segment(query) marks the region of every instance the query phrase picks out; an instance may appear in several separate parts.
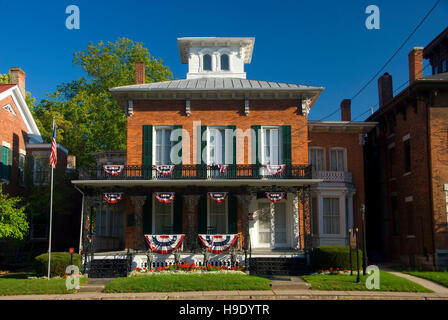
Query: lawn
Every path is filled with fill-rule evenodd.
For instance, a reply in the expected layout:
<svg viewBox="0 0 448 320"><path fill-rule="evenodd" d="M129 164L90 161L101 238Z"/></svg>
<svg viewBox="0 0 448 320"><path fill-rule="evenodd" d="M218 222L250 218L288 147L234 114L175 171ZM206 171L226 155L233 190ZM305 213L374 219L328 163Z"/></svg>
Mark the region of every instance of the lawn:
<svg viewBox="0 0 448 320"><path fill-rule="evenodd" d="M401 271L404 273L411 275L429 280L437 283L442 285L446 287L448 287L448 272L444 271L440 272L432 271Z"/></svg>
<svg viewBox="0 0 448 320"><path fill-rule="evenodd" d="M13 273L0 276L0 296L9 295L18 295L41 294L62 294L73 293L75 290L67 290L65 282L67 280L60 278L53 278L49 280L45 279L28 279L28 276L33 276L33 274L25 273ZM85 278L81 278L81 285L90 279Z"/></svg>
<svg viewBox="0 0 448 320"><path fill-rule="evenodd" d="M380 290L370 290L366 288L365 282L368 276L361 276L361 282L356 283L356 275L351 276L349 275L323 275L319 274L313 275L301 276L304 280L311 284L313 290L332 290L351 291L355 290L364 291L384 291L407 292L432 292L432 291L406 279L399 277L383 271L380 271Z"/></svg>
<svg viewBox="0 0 448 320"><path fill-rule="evenodd" d="M224 274L163 274L144 276L139 276L123 278L118 278L105 285L105 292L111 293L118 292L170 292L193 291L231 290L271 290L270 281L265 278L243 274L231 274L228 273Z"/></svg>

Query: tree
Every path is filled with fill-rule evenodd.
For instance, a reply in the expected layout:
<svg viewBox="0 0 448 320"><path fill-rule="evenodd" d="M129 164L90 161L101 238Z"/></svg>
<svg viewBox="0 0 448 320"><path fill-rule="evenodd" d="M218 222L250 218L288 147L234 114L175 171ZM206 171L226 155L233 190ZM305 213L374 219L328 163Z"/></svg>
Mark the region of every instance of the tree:
<svg viewBox="0 0 448 320"><path fill-rule="evenodd" d="M44 140L51 141L52 135L52 118L55 118L57 125L57 136L58 142L66 147L72 154L76 155L78 165L83 166L93 164L91 153L109 150L124 150L126 146L126 116L111 95L109 89L113 87L134 84L135 80L135 62L144 61L146 68L146 82L164 81L172 79L172 74L168 67L164 66L162 60L153 58L147 49L140 43L124 38L119 38L115 43L100 42L95 45L90 43L86 50L74 53L73 64L79 66L86 72L87 76L58 86L56 91L51 94L33 109L34 116L38 119L38 125Z"/></svg>
<svg viewBox="0 0 448 320"><path fill-rule="evenodd" d="M3 187L0 182L0 239L17 240L22 240L27 233L29 228L26 215L24 211L25 207L19 207L19 203L23 200L17 197L10 197L2 192Z"/></svg>

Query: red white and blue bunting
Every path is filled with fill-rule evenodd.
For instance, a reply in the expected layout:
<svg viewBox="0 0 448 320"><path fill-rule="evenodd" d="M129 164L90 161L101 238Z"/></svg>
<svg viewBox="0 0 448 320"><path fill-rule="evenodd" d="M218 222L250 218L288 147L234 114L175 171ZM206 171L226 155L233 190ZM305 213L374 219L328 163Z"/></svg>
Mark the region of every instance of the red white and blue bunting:
<svg viewBox="0 0 448 320"><path fill-rule="evenodd" d="M229 234L215 235L199 234L198 236L202 243L208 250L210 252L215 254L219 254L228 251L234 244L238 238L238 234Z"/></svg>
<svg viewBox="0 0 448 320"><path fill-rule="evenodd" d="M178 248L181 244L185 236L184 234L178 234L174 235L144 235L146 240L152 251L157 253L164 254L168 254L172 252Z"/></svg>
<svg viewBox="0 0 448 320"><path fill-rule="evenodd" d="M271 201L275 203L281 200L285 197L286 193L284 192L266 192L266 197Z"/></svg>
<svg viewBox="0 0 448 320"><path fill-rule="evenodd" d="M175 165L155 165L154 167L159 174L164 175L170 175L174 170Z"/></svg>
<svg viewBox="0 0 448 320"><path fill-rule="evenodd" d="M116 176L120 174L123 170L124 169L124 165L103 165L103 170L109 175Z"/></svg>
<svg viewBox="0 0 448 320"><path fill-rule="evenodd" d="M120 192L116 193L104 193L103 195L103 199L108 203L113 204L117 203L122 200L123 194L123 192Z"/></svg>
<svg viewBox="0 0 448 320"><path fill-rule="evenodd" d="M218 169L221 174L223 174L227 172L229 165L227 164L215 164L214 167Z"/></svg>
<svg viewBox="0 0 448 320"><path fill-rule="evenodd" d="M285 164L280 164L282 165L265 165L265 166L267 170L270 175L279 175L284 171L286 166Z"/></svg>
<svg viewBox="0 0 448 320"><path fill-rule="evenodd" d="M208 192L209 198L219 203L225 200L227 196L227 192Z"/></svg>
<svg viewBox="0 0 448 320"><path fill-rule="evenodd" d="M173 201L175 197L175 192L155 192L155 197L159 202L164 203L169 203Z"/></svg>

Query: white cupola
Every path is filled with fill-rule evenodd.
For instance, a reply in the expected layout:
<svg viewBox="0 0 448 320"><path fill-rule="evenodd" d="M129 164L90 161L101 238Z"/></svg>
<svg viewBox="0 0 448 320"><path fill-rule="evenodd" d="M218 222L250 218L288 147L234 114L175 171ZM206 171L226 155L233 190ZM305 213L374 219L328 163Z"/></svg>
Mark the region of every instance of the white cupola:
<svg viewBox="0 0 448 320"><path fill-rule="evenodd" d="M246 79L246 74L244 71L244 64L250 64L252 56L255 38L243 37L186 37L182 38L178 38L178 46L182 64L188 64L189 67L186 79L209 78L239 78Z"/></svg>

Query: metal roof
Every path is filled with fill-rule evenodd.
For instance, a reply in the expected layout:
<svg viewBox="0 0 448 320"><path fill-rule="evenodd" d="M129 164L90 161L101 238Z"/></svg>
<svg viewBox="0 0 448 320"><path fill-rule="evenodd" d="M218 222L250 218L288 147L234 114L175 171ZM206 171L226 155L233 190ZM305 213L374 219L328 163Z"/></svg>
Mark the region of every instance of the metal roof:
<svg viewBox="0 0 448 320"><path fill-rule="evenodd" d="M210 90L214 91L219 90L229 90L234 91L243 90L250 91L254 90L267 91L317 91L321 91L325 88L320 87L296 84L292 84L279 82L252 80L237 78L202 78L198 79L188 79L157 82L145 84L131 85L111 88L110 92L130 92L153 91L205 91Z"/></svg>

